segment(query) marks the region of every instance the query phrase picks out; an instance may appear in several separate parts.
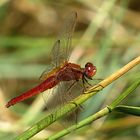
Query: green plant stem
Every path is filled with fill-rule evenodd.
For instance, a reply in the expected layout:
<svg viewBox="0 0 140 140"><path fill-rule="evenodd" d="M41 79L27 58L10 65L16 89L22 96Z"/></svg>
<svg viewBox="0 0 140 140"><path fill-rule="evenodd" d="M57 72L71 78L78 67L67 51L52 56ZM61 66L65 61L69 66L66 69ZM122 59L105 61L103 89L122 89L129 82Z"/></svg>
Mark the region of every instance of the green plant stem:
<svg viewBox="0 0 140 140"><path fill-rule="evenodd" d="M106 115L110 112L108 108L109 107L105 107L105 108L101 110L95 114L85 119L77 124L73 125L70 127L66 129L62 130L62 131L55 134L46 139L47 140L54 140L62 137L70 133L75 130L80 128L91 123L91 122L100 118Z"/></svg>
<svg viewBox="0 0 140 140"><path fill-rule="evenodd" d="M55 121L62 117L67 113L73 110L81 104L92 96L94 95L105 87L110 84L121 76L128 71L138 64L140 63L140 56L133 60L118 71L112 75L101 82L98 84L103 86L96 86L92 87L89 91L85 92L85 94L83 94L77 98L73 100L74 101L67 104L64 106L62 111L57 110L52 114L50 114L40 121L24 132L15 139L18 140L20 139L25 140L30 138L45 128L51 124Z"/></svg>
<svg viewBox="0 0 140 140"><path fill-rule="evenodd" d="M108 106L98 112L91 116L85 119L77 124L70 127L61 131L62 132L59 132L49 137L48 140L54 140L66 135L67 134L71 133L70 132L82 127L89 124L98 119L106 115L115 110L116 112L117 108L116 110L117 107L116 106L125 98L137 88L140 84L140 79L139 79L135 82L128 88L122 93ZM140 109L137 108L132 107L134 112L135 111L136 111L136 108L137 110L137 111L140 110ZM121 107L120 109L122 109Z"/></svg>

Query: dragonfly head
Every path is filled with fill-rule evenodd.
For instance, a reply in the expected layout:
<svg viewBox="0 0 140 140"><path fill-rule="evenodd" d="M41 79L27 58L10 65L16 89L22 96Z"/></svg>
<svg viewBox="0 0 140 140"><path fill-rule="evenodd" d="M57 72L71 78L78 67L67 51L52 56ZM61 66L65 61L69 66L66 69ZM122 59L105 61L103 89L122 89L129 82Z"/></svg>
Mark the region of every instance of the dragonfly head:
<svg viewBox="0 0 140 140"><path fill-rule="evenodd" d="M88 79L92 79L92 78L96 73L97 69L96 71L96 67L91 63L90 62L86 63L84 70L84 74Z"/></svg>

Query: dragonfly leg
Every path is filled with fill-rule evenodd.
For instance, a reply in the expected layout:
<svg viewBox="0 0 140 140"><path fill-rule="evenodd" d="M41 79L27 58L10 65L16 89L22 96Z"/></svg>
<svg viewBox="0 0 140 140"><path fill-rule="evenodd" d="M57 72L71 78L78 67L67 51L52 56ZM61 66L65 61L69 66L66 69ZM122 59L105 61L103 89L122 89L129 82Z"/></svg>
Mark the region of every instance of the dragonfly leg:
<svg viewBox="0 0 140 140"><path fill-rule="evenodd" d="M93 78L92 80L101 81L105 79L97 78Z"/></svg>
<svg viewBox="0 0 140 140"><path fill-rule="evenodd" d="M92 86L84 76L83 81L89 85L90 86Z"/></svg>
<svg viewBox="0 0 140 140"><path fill-rule="evenodd" d="M86 91L85 83L87 83L91 88L92 86L85 77L82 78L84 90ZM99 84L95 85L96 86L92 89L96 88L95 89L98 87L101 87L103 90L104 87L100 84ZM92 91L91 91L88 93L95 91L97 91L97 92L101 90L94 90ZM92 80L92 79L91 78L91 80Z"/></svg>
<svg viewBox="0 0 140 140"><path fill-rule="evenodd" d="M95 88L99 87L103 88L105 87L100 84L98 84L93 88Z"/></svg>
<svg viewBox="0 0 140 140"><path fill-rule="evenodd" d="M92 86L84 76L82 79L82 81L84 89L85 92L87 90L87 86L86 88L85 84L88 84L91 88Z"/></svg>
<svg viewBox="0 0 140 140"><path fill-rule="evenodd" d="M101 90L103 89L104 87L100 84L99 84L95 85L95 87L91 90L93 91L90 91L87 93L96 92L100 91L100 90L93 90L95 89L99 87L101 87Z"/></svg>
<svg viewBox="0 0 140 140"><path fill-rule="evenodd" d="M85 77L83 79L88 85L92 87L94 85L91 85ZM104 79L97 79L93 78L95 79L91 78L89 79L91 80L95 80L100 81ZM104 87L102 85L99 86Z"/></svg>
<svg viewBox="0 0 140 140"><path fill-rule="evenodd" d="M84 89L85 92L86 90L84 78L82 78L82 82Z"/></svg>

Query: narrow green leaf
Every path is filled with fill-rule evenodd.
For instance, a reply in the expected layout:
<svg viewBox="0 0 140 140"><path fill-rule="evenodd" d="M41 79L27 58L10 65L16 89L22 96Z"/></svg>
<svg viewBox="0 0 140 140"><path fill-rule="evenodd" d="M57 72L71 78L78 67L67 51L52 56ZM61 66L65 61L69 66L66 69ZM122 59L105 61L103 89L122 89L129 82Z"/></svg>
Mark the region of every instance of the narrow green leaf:
<svg viewBox="0 0 140 140"><path fill-rule="evenodd" d="M123 100L137 88L140 84L140 78L134 82L130 87L121 94L120 95L119 97L114 100L111 104L110 106L109 104L109 108L112 110L113 109Z"/></svg>
<svg viewBox="0 0 140 140"><path fill-rule="evenodd" d="M128 106L120 105L116 107L112 110L116 111L129 114L133 115L140 116L140 107Z"/></svg>

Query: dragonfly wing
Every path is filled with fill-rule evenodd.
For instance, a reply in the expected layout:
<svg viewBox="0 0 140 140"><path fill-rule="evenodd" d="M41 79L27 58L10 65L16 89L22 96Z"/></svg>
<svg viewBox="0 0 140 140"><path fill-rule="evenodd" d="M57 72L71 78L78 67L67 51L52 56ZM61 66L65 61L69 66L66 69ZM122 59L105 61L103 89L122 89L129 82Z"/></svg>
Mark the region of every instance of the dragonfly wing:
<svg viewBox="0 0 140 140"><path fill-rule="evenodd" d="M59 108L59 111L62 111L63 105L72 99L70 98L72 97L70 97L66 99L64 92L66 92L65 88L63 91L64 86L62 82L60 83L58 83L60 84L51 89L47 90L48 91L46 95L44 91L43 95L43 99L44 99L47 111L51 112L51 113L57 108Z"/></svg>
<svg viewBox="0 0 140 140"><path fill-rule="evenodd" d="M66 18L61 30L60 31L58 35L57 40L54 45L51 52L52 62L50 67L49 65L49 69L45 70L40 77L41 81L46 79L48 72L52 69L58 67L63 63L66 61L68 61L70 56L71 48L70 50L71 46L72 35L73 33L75 28L77 16L77 13L75 12L73 12L69 14Z"/></svg>
<svg viewBox="0 0 140 140"><path fill-rule="evenodd" d="M52 64L51 67L49 64L48 66L44 71L39 78L40 82L41 81L47 80L46 79L48 76L49 70L50 72L52 68Z"/></svg>
<svg viewBox="0 0 140 140"><path fill-rule="evenodd" d="M82 80L77 81L75 80L71 80L73 81L64 82L63 81L59 87L59 91L58 91L61 98L60 100L61 104L60 107L62 108L59 110L63 112L63 108L64 104L69 103L67 102L73 101L73 100L84 92L83 84ZM76 123L78 121L78 117L80 109L79 106L77 109L69 113L63 118L64 122L71 123Z"/></svg>
<svg viewBox="0 0 140 140"><path fill-rule="evenodd" d="M77 17L77 13L75 12L71 12L66 18L64 21L64 23L58 35L57 41L58 40L60 40L60 44L61 46L59 52L59 66L61 63L65 63L64 62L69 60L71 50L72 38L73 33L75 28Z"/></svg>
<svg viewBox="0 0 140 140"><path fill-rule="evenodd" d="M59 66L59 60L60 56L58 55L60 55L59 50L60 52L60 42L61 41L57 40L54 45L51 53L52 55L52 63L49 65L48 66L46 70L42 73L39 79L42 81L46 80L47 76L48 78L48 73L53 69Z"/></svg>
<svg viewBox="0 0 140 140"><path fill-rule="evenodd" d="M66 102L72 101L74 99L83 93L83 91L82 80L77 81L75 80L71 80L73 81L61 82L61 85L59 86L60 90L60 93L62 97L63 97Z"/></svg>
<svg viewBox="0 0 140 140"><path fill-rule="evenodd" d="M57 40L54 45L51 52L52 56L51 55L52 59L52 63L53 67L59 67L60 65L61 52L60 51L60 40Z"/></svg>
<svg viewBox="0 0 140 140"><path fill-rule="evenodd" d="M63 113L63 106L67 103L71 101L83 93L84 91L82 80L76 81L77 80L74 80L65 82L58 83L60 84L53 89L52 98L46 102L46 106L52 113L55 109L59 109L60 114L62 111ZM77 122L77 118L78 116L77 111L79 112L79 107L78 110L76 110L69 113L65 116L64 117L63 119L66 124L71 123L75 123Z"/></svg>

